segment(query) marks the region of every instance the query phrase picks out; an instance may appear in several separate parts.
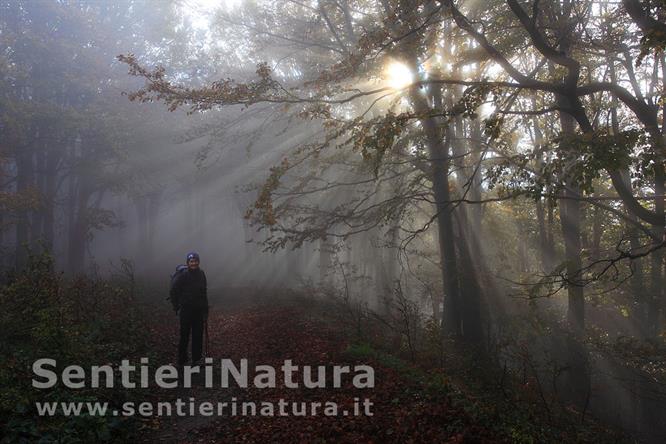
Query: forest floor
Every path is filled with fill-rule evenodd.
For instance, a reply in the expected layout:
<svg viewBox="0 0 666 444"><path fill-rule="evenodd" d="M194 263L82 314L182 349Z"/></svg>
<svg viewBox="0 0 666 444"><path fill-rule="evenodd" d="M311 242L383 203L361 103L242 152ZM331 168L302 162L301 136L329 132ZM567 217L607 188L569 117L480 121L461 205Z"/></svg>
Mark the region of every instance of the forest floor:
<svg viewBox="0 0 666 444"><path fill-rule="evenodd" d="M292 291L273 289L224 289L210 293L211 311L208 323L210 341L207 356L213 360L213 386L206 387L204 375L194 378L192 387L127 389L121 384L106 388L87 387L73 390L62 383L46 390L32 386L34 362L46 356L57 358L60 365L75 364L83 367L149 358L149 371L175 361L179 322L160 290L140 287L142 298L136 298L133 280L126 288L92 279L62 280L44 260L0 290L3 313L3 359L0 363L0 442L240 442L321 443L332 442L469 443L492 442L531 443L610 443L633 442L614 430L617 424L602 424L572 407L549 397L534 380L509 373L479 351L477 346L442 337L439 324L425 320L406 329L404 319L392 312L381 317L325 291ZM87 404L103 402L115 407L134 404L136 415L64 414L38 415L38 403ZM293 378L301 386L287 389L281 367L289 359L298 367L326 368L326 388L304 388L304 372L299 369ZM332 385L334 367L364 365L374 368L374 388L356 388L349 374L343 375L341 388ZM244 359L248 361L250 387L222 387L219 366L225 357L239 367ZM276 388L262 389L253 386L255 365L268 365L276 369ZM298 416L292 411L294 402L300 411L303 403L320 403L315 415ZM185 404L186 415L158 415L169 402L173 412L178 401ZM278 405L286 401L288 416L281 416L277 406L273 416L265 416L265 404ZM260 415L233 414L233 404L240 411L249 402L256 403ZM366 399L371 402L370 415L353 410ZM212 415L201 415L202 403L211 403ZM228 403L222 415L216 414L218 403ZM149 403L153 414L142 412L142 403ZM332 401L338 406L336 416L327 408Z"/></svg>
<svg viewBox="0 0 666 444"><path fill-rule="evenodd" d="M248 359L250 380L249 388L220 387L218 369L214 379L214 388L205 388L203 378L195 379L191 389L160 389L152 392L153 402L195 399L196 404L207 401L212 403L236 401L239 411L243 401L267 401L277 403L280 398L288 402L336 402L339 407L339 416L324 416L321 411L315 416L279 416L277 407L274 416L176 416L146 419L142 432L142 441L150 442L379 442L506 442L508 437L496 436L487 428L478 426L462 406L454 406L450 397L442 390L427 390L420 383L405 376L401 370L383 364L369 357L351 353L350 344L339 327L312 313L309 309L292 304L265 305L257 300L211 310L209 318L209 353L217 369L221 358L229 358L238 366L241 359ZM285 388L280 367L288 358L296 365L327 366L327 388L304 388L302 371L294 373L294 381L300 381L300 389ZM343 387L331 388L332 368L336 365L371 365L375 373L375 387L357 389L352 384L350 374L342 377ZM173 355L176 348L177 323L173 312L156 316L153 342L165 356ZM257 389L252 383L254 365L272 365L276 370L278 387L274 389ZM361 404L366 397L372 402L372 416L364 415L362 404L358 416L353 415L355 397ZM348 410L349 416L342 415L342 410Z"/></svg>

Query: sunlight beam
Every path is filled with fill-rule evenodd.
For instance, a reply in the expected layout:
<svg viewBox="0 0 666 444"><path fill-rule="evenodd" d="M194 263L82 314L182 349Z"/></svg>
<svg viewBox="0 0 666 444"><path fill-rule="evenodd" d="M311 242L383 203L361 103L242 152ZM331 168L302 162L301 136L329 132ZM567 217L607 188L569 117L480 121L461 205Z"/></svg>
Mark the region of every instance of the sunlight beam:
<svg viewBox="0 0 666 444"><path fill-rule="evenodd" d="M385 75L387 83L391 88L401 89L413 83L414 79L413 73L411 71L405 64L398 62L392 62L385 68Z"/></svg>

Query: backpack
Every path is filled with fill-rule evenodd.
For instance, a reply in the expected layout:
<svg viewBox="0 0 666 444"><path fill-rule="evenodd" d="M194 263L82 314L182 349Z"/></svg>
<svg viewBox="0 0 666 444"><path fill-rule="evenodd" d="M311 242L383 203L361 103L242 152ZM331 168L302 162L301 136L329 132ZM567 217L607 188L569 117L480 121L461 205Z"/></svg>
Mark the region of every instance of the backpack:
<svg viewBox="0 0 666 444"><path fill-rule="evenodd" d="M187 265L181 264L176 267L176 268L175 272L170 275L170 290L169 295L167 298L167 300L171 301L172 299L171 295L173 287L177 277L183 272L187 270L188 269Z"/></svg>
<svg viewBox="0 0 666 444"><path fill-rule="evenodd" d="M170 276L170 281L171 285L170 288L172 287L174 283L177 276L182 272L187 270L188 266L183 264L179 264L176 268L175 272Z"/></svg>

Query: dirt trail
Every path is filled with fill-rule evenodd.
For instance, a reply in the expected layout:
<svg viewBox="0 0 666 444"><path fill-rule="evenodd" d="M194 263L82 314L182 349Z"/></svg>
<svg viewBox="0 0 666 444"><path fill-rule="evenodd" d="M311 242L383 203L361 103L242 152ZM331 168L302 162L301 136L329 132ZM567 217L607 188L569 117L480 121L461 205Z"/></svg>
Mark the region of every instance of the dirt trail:
<svg viewBox="0 0 666 444"><path fill-rule="evenodd" d="M355 360L344 352L348 345L337 327L315 319L303 309L293 305L268 306L251 303L231 308L212 310L209 319L210 348L208 356L213 358L217 369L221 358L230 358L238 366L242 358L249 359L250 388L221 388L218 373L214 375L214 388L203 388L203 378L197 379L191 389L156 390L153 394L153 402L195 399L197 404L206 401L214 403L235 401L240 412L242 401L254 401L260 410L262 400L275 404L275 416L229 416L228 409L225 416L190 416L153 419L145 424L143 442L393 442L463 442L486 442L497 441L469 422L465 414L451 406L443 394L425 394L403 378L394 370L367 359ZM294 381L301 383L298 389L284 387L284 377L280 368L288 358L297 366L310 365L316 378L318 365L326 366L326 388L303 388L303 371L294 372ZM353 388L351 375L342 375L342 388L333 388L333 366L370 364L375 372L375 387L363 389ZM287 403L322 402L316 416L279 416L278 401L283 398ZM277 387L273 389L260 389L253 386L254 366L259 364L272 365L276 370ZM164 319L165 323L173 323L171 341L163 336L155 338L166 349L175 350L176 320ZM322 411L327 401L337 403L339 415L326 417ZM367 397L372 403L372 416L363 415L362 402ZM353 415L355 397L358 401L360 416ZM465 437L459 430L466 430ZM347 417L341 413L347 409Z"/></svg>

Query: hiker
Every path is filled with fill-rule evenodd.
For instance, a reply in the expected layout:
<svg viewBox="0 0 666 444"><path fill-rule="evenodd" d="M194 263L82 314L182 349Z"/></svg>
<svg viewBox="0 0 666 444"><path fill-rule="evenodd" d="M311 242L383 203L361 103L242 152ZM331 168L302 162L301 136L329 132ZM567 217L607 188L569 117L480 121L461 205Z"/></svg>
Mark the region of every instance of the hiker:
<svg viewBox="0 0 666 444"><path fill-rule="evenodd" d="M192 361L193 365L199 364L202 356L202 347L204 328L204 323L207 319L208 313L207 282L205 274L200 267L200 259L198 253L192 252L187 255L187 268L183 267L174 276L170 292L170 298L174 309L180 316L180 336L178 352L178 364L182 366L188 362L188 349L190 332L192 337Z"/></svg>

